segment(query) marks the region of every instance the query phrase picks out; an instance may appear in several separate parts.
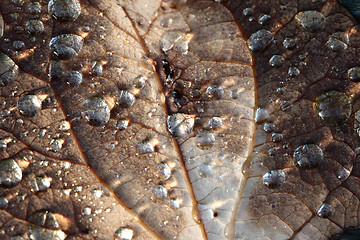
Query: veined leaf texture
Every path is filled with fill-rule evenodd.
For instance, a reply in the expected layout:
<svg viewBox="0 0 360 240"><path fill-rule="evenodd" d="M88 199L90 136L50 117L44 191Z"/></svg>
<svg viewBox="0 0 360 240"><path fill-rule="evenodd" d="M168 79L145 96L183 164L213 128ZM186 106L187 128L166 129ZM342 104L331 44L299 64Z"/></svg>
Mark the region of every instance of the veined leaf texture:
<svg viewBox="0 0 360 240"><path fill-rule="evenodd" d="M137 239L248 240L358 239L360 183L359 155L360 119L359 85L360 75L360 35L356 20L359 9L356 1L288 0L211 1L204 0L0 0L0 239L13 240Z"/></svg>

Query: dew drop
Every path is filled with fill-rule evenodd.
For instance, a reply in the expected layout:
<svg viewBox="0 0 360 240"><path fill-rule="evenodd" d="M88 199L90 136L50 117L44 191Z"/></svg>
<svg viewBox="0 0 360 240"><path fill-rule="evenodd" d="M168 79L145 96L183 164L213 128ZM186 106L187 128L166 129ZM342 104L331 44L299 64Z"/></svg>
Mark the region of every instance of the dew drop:
<svg viewBox="0 0 360 240"><path fill-rule="evenodd" d="M271 21L271 16L267 14L262 14L260 15L258 20L259 24L264 25L268 23L269 23L270 19Z"/></svg>
<svg viewBox="0 0 360 240"><path fill-rule="evenodd" d="M353 67L349 69L347 73L348 75L349 80L356 82L359 82L360 80L360 67Z"/></svg>
<svg viewBox="0 0 360 240"><path fill-rule="evenodd" d="M121 90L118 95L117 103L122 106L127 108L132 106L134 104L135 100L135 96L131 93L125 90Z"/></svg>
<svg viewBox="0 0 360 240"><path fill-rule="evenodd" d="M67 236L64 232L59 229L59 225L55 215L50 212L41 210L41 211L36 212L29 217L29 221L32 223L29 228L30 232L30 239L35 240L43 240L47 239L58 240L64 240Z"/></svg>
<svg viewBox="0 0 360 240"><path fill-rule="evenodd" d="M154 152L154 147L151 143L146 141L143 141L136 144L137 150L137 151L139 154L152 153Z"/></svg>
<svg viewBox="0 0 360 240"><path fill-rule="evenodd" d="M48 11L51 16L55 19L59 20L60 21L72 21L76 20L79 16L81 12L81 6L79 1L77 0L50 0L48 4Z"/></svg>
<svg viewBox="0 0 360 240"><path fill-rule="evenodd" d="M17 185L22 179L22 171L18 164L12 159L6 159L1 161L0 162L0 185L4 186L5 187L12 187Z"/></svg>
<svg viewBox="0 0 360 240"><path fill-rule="evenodd" d="M37 14L41 13L41 6L39 2L31 2L30 4L29 2L28 9L29 13L33 14Z"/></svg>
<svg viewBox="0 0 360 240"><path fill-rule="evenodd" d="M210 98L220 99L222 98L224 94L224 90L221 86L213 85L211 86L210 86L206 89L206 93L208 94Z"/></svg>
<svg viewBox="0 0 360 240"><path fill-rule="evenodd" d="M148 78L149 77L147 77L140 75L139 76L135 78L134 83L134 87L140 89L142 89L145 85Z"/></svg>
<svg viewBox="0 0 360 240"><path fill-rule="evenodd" d="M265 122L263 127L264 131L268 133L271 132L275 131L275 125L273 123Z"/></svg>
<svg viewBox="0 0 360 240"><path fill-rule="evenodd" d="M349 119L351 112L352 107L349 98L343 93L336 91L332 90L321 94L316 100L314 104L314 108L315 112L319 117L322 123L325 125L331 126L336 125L340 125L344 123Z"/></svg>
<svg viewBox="0 0 360 240"><path fill-rule="evenodd" d="M327 218L332 214L333 210L331 206L331 205L325 203L323 204L322 204L318 210L317 215L318 213L318 216L325 218Z"/></svg>
<svg viewBox="0 0 360 240"><path fill-rule="evenodd" d="M82 74L78 71L70 71L72 72L68 72L67 77L67 81L70 85L79 86L82 82Z"/></svg>
<svg viewBox="0 0 360 240"><path fill-rule="evenodd" d="M329 48L333 50L338 52L347 49L349 42L349 36L347 33L341 32L334 32L329 38L326 44Z"/></svg>
<svg viewBox="0 0 360 240"><path fill-rule="evenodd" d="M95 189L91 191L92 194L94 198L98 199L102 196L102 192L103 193L101 189Z"/></svg>
<svg viewBox="0 0 360 240"><path fill-rule="evenodd" d="M19 41L17 40L13 42L13 46L16 51L22 50L25 46L24 42L23 41Z"/></svg>
<svg viewBox="0 0 360 240"><path fill-rule="evenodd" d="M272 133L271 138L272 141L275 142L279 142L284 139L282 138L284 137L283 134L279 133Z"/></svg>
<svg viewBox="0 0 360 240"><path fill-rule="evenodd" d="M95 62L92 66L91 74L92 73L94 75L98 76L102 75L103 71L103 67L101 63L97 62Z"/></svg>
<svg viewBox="0 0 360 240"><path fill-rule="evenodd" d="M221 127L223 123L221 118L219 117L212 117L209 121L208 123L210 128L215 129L216 129Z"/></svg>
<svg viewBox="0 0 360 240"><path fill-rule="evenodd" d="M57 152L61 151L61 150L63 146L63 140L61 139L51 139L50 142L50 148L53 152Z"/></svg>
<svg viewBox="0 0 360 240"><path fill-rule="evenodd" d="M300 25L306 29L308 31L314 33L319 31L322 30L325 24L325 18L322 13L312 10L308 10L310 11L303 11L296 14L295 19L299 25Z"/></svg>
<svg viewBox="0 0 360 240"><path fill-rule="evenodd" d="M199 167L199 173L200 177L206 177L212 174L212 167L210 165L206 164L201 164Z"/></svg>
<svg viewBox="0 0 360 240"><path fill-rule="evenodd" d="M92 209L89 207L85 207L82 209L82 213L86 216L87 216L91 215Z"/></svg>
<svg viewBox="0 0 360 240"><path fill-rule="evenodd" d="M9 239L11 240L23 240L25 239L21 236L14 236Z"/></svg>
<svg viewBox="0 0 360 240"><path fill-rule="evenodd" d="M263 183L264 185L270 188L274 187L278 187L282 186L285 182L286 178L286 175L284 171L282 170L271 170L263 175L262 177Z"/></svg>
<svg viewBox="0 0 360 240"><path fill-rule="evenodd" d="M296 166L303 169L308 169L313 168L319 165L324 159L323 151L322 150L318 145L314 144L306 144L300 146L296 148L293 155L293 159Z"/></svg>
<svg viewBox="0 0 360 240"><path fill-rule="evenodd" d="M356 110L354 124L354 128L356 136L360 139L360 110L358 110L357 112Z"/></svg>
<svg viewBox="0 0 360 240"><path fill-rule="evenodd" d="M347 169L343 167L342 167L338 170L337 177L340 181L345 181L350 175L351 173L352 172Z"/></svg>
<svg viewBox="0 0 360 240"><path fill-rule="evenodd" d="M283 41L283 46L287 49L291 49L295 48L296 44L296 40L292 38L285 38Z"/></svg>
<svg viewBox="0 0 360 240"><path fill-rule="evenodd" d="M270 58L269 63L272 67L278 67L282 66L285 61L284 57L281 55L274 55Z"/></svg>
<svg viewBox="0 0 360 240"><path fill-rule="evenodd" d="M4 197L0 197L0 209L6 209L8 205L8 199Z"/></svg>
<svg viewBox="0 0 360 240"><path fill-rule="evenodd" d="M180 138L186 137L188 135L192 132L194 126L195 120L193 115L191 115L180 113L174 113L176 114L169 115L167 118L167 126L169 131L173 137Z"/></svg>
<svg viewBox="0 0 360 240"><path fill-rule="evenodd" d="M51 183L51 178L45 177L37 177L31 180L30 180L29 184L33 192L45 191L50 187Z"/></svg>
<svg viewBox="0 0 360 240"><path fill-rule="evenodd" d="M32 34L42 33L44 30L44 25L42 21L38 20L30 20L26 22L25 26L25 30Z"/></svg>
<svg viewBox="0 0 360 240"><path fill-rule="evenodd" d="M35 95L24 95L18 100L17 104L17 108L22 115L26 117L33 117L39 114L41 110L42 106L42 104L39 98Z"/></svg>
<svg viewBox="0 0 360 240"><path fill-rule="evenodd" d="M274 38L273 34L269 31L265 29L261 29L251 35L247 42L250 50L253 52L258 52L263 51L266 47L270 45Z"/></svg>
<svg viewBox="0 0 360 240"><path fill-rule="evenodd" d="M127 128L129 124L129 120L118 120L115 125L116 125L116 127L120 130L126 130L126 128Z"/></svg>
<svg viewBox="0 0 360 240"><path fill-rule="evenodd" d="M161 163L157 165L157 168L158 172L164 179L165 180L169 179L171 175L171 168L167 165L169 164L163 163Z"/></svg>
<svg viewBox="0 0 360 240"><path fill-rule="evenodd" d="M164 199L167 198L167 189L164 187L160 185L157 185L151 188L151 189L155 196L160 199Z"/></svg>
<svg viewBox="0 0 360 240"><path fill-rule="evenodd" d="M267 110L262 108L257 108L255 115L255 121L256 123L260 123L265 121L269 118L269 114Z"/></svg>
<svg viewBox="0 0 360 240"><path fill-rule="evenodd" d="M18 67L13 60L6 55L4 53L0 52L0 86L6 86L10 84L16 80L19 72Z"/></svg>
<svg viewBox="0 0 360 240"><path fill-rule="evenodd" d="M290 68L289 66L288 72L289 76L294 77L298 76L300 74L300 70L296 67L295 66L291 66Z"/></svg>
<svg viewBox="0 0 360 240"><path fill-rule="evenodd" d="M114 239L117 240L132 240L133 236L134 233L132 229L127 227L122 227L118 229L117 229L114 234Z"/></svg>
<svg viewBox="0 0 360 240"><path fill-rule="evenodd" d="M83 38L80 36L73 34L62 34L51 39L49 45L51 48L51 52L60 59L63 60L68 60L73 58L77 56L81 50L83 46Z"/></svg>
<svg viewBox="0 0 360 240"><path fill-rule="evenodd" d="M196 136L199 147L206 148L210 147L214 144L215 140L215 135L209 131L203 130L198 133L197 136Z"/></svg>
<svg viewBox="0 0 360 240"><path fill-rule="evenodd" d="M172 24L173 20L172 18L168 17L161 19L160 23L160 27L161 26L165 28L167 28Z"/></svg>
<svg viewBox="0 0 360 240"><path fill-rule="evenodd" d="M254 13L254 10L252 8L248 7L243 9L243 14L244 16L248 16Z"/></svg>
<svg viewBox="0 0 360 240"><path fill-rule="evenodd" d="M102 126L106 124L109 121L110 117L110 110L108 106L104 100L100 98L96 97L94 97L85 101L85 105L86 111L84 112L84 116L85 118L91 125L96 126Z"/></svg>

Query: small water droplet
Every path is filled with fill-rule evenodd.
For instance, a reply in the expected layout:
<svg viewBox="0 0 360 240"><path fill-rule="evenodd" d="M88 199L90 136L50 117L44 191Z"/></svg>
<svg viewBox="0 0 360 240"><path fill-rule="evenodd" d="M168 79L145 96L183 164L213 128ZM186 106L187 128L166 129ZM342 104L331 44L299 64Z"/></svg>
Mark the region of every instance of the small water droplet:
<svg viewBox="0 0 360 240"><path fill-rule="evenodd" d="M10 84L16 80L18 76L18 71L19 73L18 67L13 60L6 55L4 53L0 52L0 86L6 86Z"/></svg>
<svg viewBox="0 0 360 240"><path fill-rule="evenodd" d="M221 86L213 85L211 86L210 86L206 89L206 93L208 94L210 98L220 99L222 98L224 94L224 90Z"/></svg>
<svg viewBox="0 0 360 240"><path fill-rule="evenodd" d="M33 179L29 182L30 187L33 192L45 191L50 187L52 179L47 177L37 177Z"/></svg>
<svg viewBox="0 0 360 240"><path fill-rule="evenodd" d="M243 9L243 14L244 16L248 16L252 14L254 13L252 12L254 12L252 8L248 7Z"/></svg>
<svg viewBox="0 0 360 240"><path fill-rule="evenodd" d="M296 166L300 168L305 169L313 168L319 165L324 159L323 151L322 150L318 145L314 144L306 144L300 146L296 148L293 155L293 159Z"/></svg>
<svg viewBox="0 0 360 240"><path fill-rule="evenodd" d="M209 121L208 123L210 128L215 129L216 129L221 127L223 123L221 118L219 117L212 117Z"/></svg>
<svg viewBox="0 0 360 240"><path fill-rule="evenodd" d="M271 16L267 14L262 14L260 15L258 20L259 24L264 25L270 22L271 18Z"/></svg>
<svg viewBox="0 0 360 240"><path fill-rule="evenodd" d="M96 126L102 126L104 125L109 121L110 117L110 110L108 106L104 100L100 98L94 97L85 101L85 105L86 111L84 112L84 116L85 118L91 125Z"/></svg>
<svg viewBox="0 0 360 240"><path fill-rule="evenodd" d="M33 14L37 14L41 13L41 4L38 2L31 2L30 4L29 2L28 9L29 13Z"/></svg>
<svg viewBox="0 0 360 240"><path fill-rule="evenodd" d="M214 144L215 140L215 135L211 132L204 130L198 133L196 137L197 138L198 146L201 148L205 148L205 149L209 148Z"/></svg>
<svg viewBox="0 0 360 240"><path fill-rule="evenodd" d="M42 21L38 20L30 20L26 22L25 26L25 30L32 34L42 33L44 30L44 25Z"/></svg>
<svg viewBox="0 0 360 240"><path fill-rule="evenodd" d="M345 181L350 175L351 173L352 172L347 169L343 167L342 167L338 170L337 177L340 181Z"/></svg>
<svg viewBox="0 0 360 240"><path fill-rule="evenodd" d="M262 108L257 108L255 115L255 121L256 123L260 123L265 121L269 118L269 114L267 110Z"/></svg>
<svg viewBox="0 0 360 240"><path fill-rule="evenodd" d="M152 153L154 152L154 147L151 143L146 141L143 141L136 144L137 150L137 151L139 154Z"/></svg>
<svg viewBox="0 0 360 240"><path fill-rule="evenodd" d="M22 41L17 40L13 42L13 46L16 51L22 50L25 46L24 42Z"/></svg>
<svg viewBox="0 0 360 240"><path fill-rule="evenodd" d="M55 19L59 20L60 21L72 21L76 20L79 16L81 12L81 6L79 1L77 0L50 0L48 4L48 11L51 16Z"/></svg>
<svg viewBox="0 0 360 240"><path fill-rule="evenodd" d="M282 66L285 61L284 57L281 55L274 55L270 58L269 63L272 67L278 67Z"/></svg>
<svg viewBox="0 0 360 240"><path fill-rule="evenodd" d="M165 180L169 179L171 175L171 168L167 165L169 164L163 163L161 163L157 165L157 169L159 173L164 179Z"/></svg>
<svg viewBox="0 0 360 240"><path fill-rule="evenodd" d="M359 82L360 80L360 67L353 67L349 69L348 72L348 76L349 80L356 82Z"/></svg>
<svg viewBox="0 0 360 240"><path fill-rule="evenodd" d="M92 209L89 207L85 207L82 209L82 213L86 216L87 216L91 215Z"/></svg>
<svg viewBox="0 0 360 240"><path fill-rule="evenodd" d="M67 82L72 85L77 86L81 84L82 82L82 74L78 71L70 71L69 73L68 71L67 78Z"/></svg>
<svg viewBox="0 0 360 240"><path fill-rule="evenodd" d="M8 199L4 197L0 197L0 209L6 209L8 205Z"/></svg>
<svg viewBox="0 0 360 240"><path fill-rule="evenodd" d="M1 161L0 162L0 185L4 186L5 187L12 187L17 185L22 179L22 171L18 164L12 159L6 159Z"/></svg>
<svg viewBox="0 0 360 240"><path fill-rule="evenodd" d="M275 125L273 123L265 122L263 127L264 131L269 133L275 131Z"/></svg>
<svg viewBox="0 0 360 240"><path fill-rule="evenodd" d="M169 131L173 137L177 137L181 138L185 137L189 134L190 134L193 129L194 123L195 123L195 119L193 115L191 115L180 113L174 113L176 114L169 115L167 118L167 126Z"/></svg>
<svg viewBox="0 0 360 240"><path fill-rule="evenodd" d="M313 33L318 32L323 29L323 28L325 24L325 18L322 13L312 10L308 10L310 11L303 11L296 14L295 19L299 25L300 25L306 29L308 31Z"/></svg>
<svg viewBox="0 0 360 240"><path fill-rule="evenodd" d="M283 134L279 133L272 133L271 138L273 142L280 142L283 138Z"/></svg>
<svg viewBox="0 0 360 240"><path fill-rule="evenodd" d="M278 187L282 186L285 182L286 178L286 175L284 171L282 170L272 170L266 173L262 176L263 184L270 188L274 187Z"/></svg>
<svg viewBox="0 0 360 240"><path fill-rule="evenodd" d="M118 95L117 103L122 106L127 108L132 106L134 104L135 100L135 96L131 93L125 90L121 90Z"/></svg>
<svg viewBox="0 0 360 240"><path fill-rule="evenodd" d="M291 49L295 48L296 44L296 40L292 38L285 38L283 41L283 46L287 49Z"/></svg>
<svg viewBox="0 0 360 240"><path fill-rule="evenodd" d="M102 75L103 71L103 65L99 62L94 62L94 64L92 66L91 73L94 75L98 76Z"/></svg>
<svg viewBox="0 0 360 240"><path fill-rule="evenodd" d="M114 234L114 239L117 240L132 240L134 233L134 231L130 228L126 227L122 227L118 229L117 229Z"/></svg>
<svg viewBox="0 0 360 240"><path fill-rule="evenodd" d="M261 29L251 35L247 42L250 50L253 52L258 52L263 51L266 47L270 45L274 38L273 34L269 31L265 29Z"/></svg>
<svg viewBox="0 0 360 240"><path fill-rule="evenodd" d="M349 41L349 36L347 33L343 32L334 32L329 38L326 44L329 48L333 50L338 52L347 49Z"/></svg>
<svg viewBox="0 0 360 240"><path fill-rule="evenodd" d="M91 191L92 194L94 198L99 199L102 195L102 190L100 189L95 189Z"/></svg>
<svg viewBox="0 0 360 240"><path fill-rule="evenodd" d="M172 24L173 20L172 18L168 17L161 19L160 23L160 27L161 26L165 28L167 28Z"/></svg>
<svg viewBox="0 0 360 240"><path fill-rule="evenodd" d="M65 142L61 139L51 139L50 142L50 149L55 152L57 152L61 151L61 150L63 146L63 142Z"/></svg>
<svg viewBox="0 0 360 240"><path fill-rule="evenodd" d="M335 125L340 125L346 122L350 118L352 108L350 100L345 94L337 91L332 90L321 94L316 100L314 104L314 111L319 117L321 121L324 125L334 126Z"/></svg>
<svg viewBox="0 0 360 240"><path fill-rule="evenodd" d="M296 67L295 66L291 66L290 68L289 66L288 72L289 76L294 77L298 76L300 74L300 70Z"/></svg>
<svg viewBox="0 0 360 240"><path fill-rule="evenodd" d="M167 198L167 189L164 187L160 185L157 185L151 188L151 189L155 196L160 199L164 199Z"/></svg>
<svg viewBox="0 0 360 240"><path fill-rule="evenodd" d="M199 167L199 173L200 177L207 177L212 174L212 167L210 165L206 164L201 164Z"/></svg>
<svg viewBox="0 0 360 240"><path fill-rule="evenodd" d="M116 125L116 127L120 130L126 130L126 128L127 128L129 124L129 120L125 119L126 120L118 120L115 125Z"/></svg>
<svg viewBox="0 0 360 240"><path fill-rule="evenodd" d="M83 46L83 38L80 36L73 34L62 34L51 39L49 45L51 49L52 54L62 60L68 60L73 58L77 56L81 50Z"/></svg>
<svg viewBox="0 0 360 240"><path fill-rule="evenodd" d="M318 210L317 214L321 217L326 218L327 218L332 214L333 210L331 206L331 205L325 203L323 204L322 204Z"/></svg>
<svg viewBox="0 0 360 240"><path fill-rule="evenodd" d="M35 240L53 239L60 240L64 240L67 236L64 232L59 229L59 225L55 215L50 212L42 210L39 210L41 211L36 212L29 217L29 221L32 223L29 228L30 234L30 239Z"/></svg>

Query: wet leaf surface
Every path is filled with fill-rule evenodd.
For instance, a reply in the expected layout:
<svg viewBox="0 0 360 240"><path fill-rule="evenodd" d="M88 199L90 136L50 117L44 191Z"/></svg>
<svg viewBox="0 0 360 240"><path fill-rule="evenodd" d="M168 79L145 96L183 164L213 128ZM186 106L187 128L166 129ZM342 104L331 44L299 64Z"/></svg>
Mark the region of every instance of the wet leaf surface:
<svg viewBox="0 0 360 240"><path fill-rule="evenodd" d="M0 239L256 239L260 240L303 239L344 239L357 233L355 229L359 224L359 126L358 113L360 106L358 99L359 30L351 13L335 1L219 1L153 1L57 0L45 1L5 0L0 3L0 223Z"/></svg>

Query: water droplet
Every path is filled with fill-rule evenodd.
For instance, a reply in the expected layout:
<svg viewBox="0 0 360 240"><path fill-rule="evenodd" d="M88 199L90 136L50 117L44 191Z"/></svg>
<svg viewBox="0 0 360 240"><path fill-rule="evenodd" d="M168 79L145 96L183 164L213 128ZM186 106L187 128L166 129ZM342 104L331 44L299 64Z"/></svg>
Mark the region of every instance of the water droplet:
<svg viewBox="0 0 360 240"><path fill-rule="evenodd" d="M285 182L286 178L286 175L284 171L282 170L272 170L266 173L262 176L263 184L270 188L274 187L278 187L282 186Z"/></svg>
<svg viewBox="0 0 360 240"><path fill-rule="evenodd" d="M132 229L127 227L122 227L118 229L117 229L114 234L114 239L117 240L132 240L133 236L134 233Z"/></svg>
<svg viewBox="0 0 360 240"><path fill-rule="evenodd" d="M8 205L8 199L4 197L0 197L0 209L6 209Z"/></svg>
<svg viewBox="0 0 360 240"><path fill-rule="evenodd" d="M349 119L351 112L352 107L349 98L343 93L336 91L332 90L321 94L316 100L314 104L314 108L315 112L320 118L321 122L325 125L333 126L334 125L340 125L344 123Z"/></svg>
<svg viewBox="0 0 360 240"><path fill-rule="evenodd" d="M194 117L195 116L181 113L174 113L176 114L169 115L167 118L167 123L168 129L172 136L181 138L185 137L189 134L190 134L193 129L193 128L195 121Z"/></svg>
<svg viewBox="0 0 360 240"><path fill-rule="evenodd" d="M283 134L279 133L272 133L271 138L273 142L280 142L283 138Z"/></svg>
<svg viewBox="0 0 360 240"><path fill-rule="evenodd" d="M289 76L294 77L298 76L300 74L300 70L296 67L295 66L291 66L290 68L289 66L288 72Z"/></svg>
<svg viewBox="0 0 360 240"><path fill-rule="evenodd" d="M353 67L349 69L348 72L348 76L349 80L356 82L359 82L360 80L360 67Z"/></svg>
<svg viewBox="0 0 360 240"><path fill-rule="evenodd" d="M325 24L325 18L322 13L312 10L308 10L310 11L305 11L297 13L295 17L295 19L299 25L300 25L306 29L308 31L314 33L319 31L322 30Z"/></svg>
<svg viewBox="0 0 360 240"><path fill-rule="evenodd" d="M70 71L72 72L68 72L67 77L67 82L72 85L77 86L81 84L82 82L82 74L78 71Z"/></svg>
<svg viewBox="0 0 360 240"><path fill-rule="evenodd" d="M25 26L25 30L32 34L42 33L44 30L44 25L42 21L38 20L30 20L26 22Z"/></svg>
<svg viewBox="0 0 360 240"><path fill-rule="evenodd" d="M94 65L93 63L91 73L94 75L98 76L102 75L103 71L103 67L101 63L99 62L94 62Z"/></svg>
<svg viewBox="0 0 360 240"><path fill-rule="evenodd" d="M258 20L259 24L264 25L268 23L269 23L270 19L271 21L271 16L267 14L262 14L260 15Z"/></svg>
<svg viewBox="0 0 360 240"><path fill-rule="evenodd" d="M30 187L33 192L45 191L50 187L52 179L47 177L37 177L33 179L29 182Z"/></svg>
<svg viewBox="0 0 360 240"><path fill-rule="evenodd" d="M222 87L220 86L212 85L214 86L209 86L206 90L206 92L209 96L210 98L221 99L223 96L224 95L224 91Z"/></svg>
<svg viewBox="0 0 360 240"><path fill-rule="evenodd" d="M349 41L349 36L347 33L341 32L334 32L329 38L326 44L331 49L338 52L347 49Z"/></svg>
<svg viewBox="0 0 360 240"><path fill-rule="evenodd" d="M136 144L137 148L137 151L139 154L152 153L154 152L154 147L151 143L146 141L141 141L143 142L140 142Z"/></svg>
<svg viewBox="0 0 360 240"><path fill-rule="evenodd" d="M172 24L173 20L172 18L168 17L161 19L160 23L160 27L161 26L165 28L167 28Z"/></svg>
<svg viewBox="0 0 360 240"><path fill-rule="evenodd" d="M18 164L12 159L6 159L1 161L0 162L0 185L4 186L5 187L12 187L18 184L22 179L22 171Z"/></svg>
<svg viewBox="0 0 360 240"><path fill-rule="evenodd" d="M15 41L14 40L13 45L14 49L18 51L23 49L25 46L24 42L22 41L17 41L19 40Z"/></svg>
<svg viewBox="0 0 360 240"><path fill-rule="evenodd" d="M219 117L212 117L209 121L208 123L210 127L210 128L215 129L216 129L221 127L223 123L221 118Z"/></svg>
<svg viewBox="0 0 360 240"><path fill-rule="evenodd" d="M61 131L66 131L70 130L70 123L68 121L64 120L63 120L60 122L59 123L58 129Z"/></svg>
<svg viewBox="0 0 360 240"><path fill-rule="evenodd" d="M190 90L190 97L194 99L199 99L201 96L201 90L197 88L194 88Z"/></svg>
<svg viewBox="0 0 360 240"><path fill-rule="evenodd" d="M39 2L31 2L30 4L29 2L28 9L29 13L33 14L37 14L41 13L41 6Z"/></svg>
<svg viewBox="0 0 360 240"><path fill-rule="evenodd" d="M285 38L283 41L283 46L287 49L291 49L295 48L296 44L296 40L292 38Z"/></svg>
<svg viewBox="0 0 360 240"><path fill-rule="evenodd" d="M87 216L91 215L92 209L89 207L85 207L82 209L82 213L86 216Z"/></svg>
<svg viewBox="0 0 360 240"><path fill-rule="evenodd" d="M41 210L41 211L36 212L29 217L29 221L32 223L29 228L30 234L30 239L35 240L53 239L56 240L64 240L67 236L64 232L59 229L59 225L55 215L50 212Z"/></svg>
<svg viewBox="0 0 360 240"><path fill-rule="evenodd" d="M155 196L160 199L164 199L167 198L167 189L164 187L160 185L157 185L151 188L151 189Z"/></svg>
<svg viewBox="0 0 360 240"><path fill-rule="evenodd" d="M270 58L269 63L272 67L278 67L282 65L283 65L283 64L285 61L284 57L281 55L274 55Z"/></svg>
<svg viewBox="0 0 360 240"><path fill-rule="evenodd" d="M261 29L251 35L247 42L250 50L253 52L258 52L263 51L266 47L270 45L274 38L273 34L269 31L265 29Z"/></svg>
<svg viewBox="0 0 360 240"><path fill-rule="evenodd" d="M116 123L116 127L120 130L126 130L126 128L127 128L129 124L129 120L118 120Z"/></svg>
<svg viewBox="0 0 360 240"><path fill-rule="evenodd" d="M248 7L243 9L243 14L244 16L248 16L252 14L254 13L252 12L254 12L252 8Z"/></svg>
<svg viewBox="0 0 360 240"><path fill-rule="evenodd" d="M62 60L66 60L71 59L77 56L81 50L83 46L83 38L80 36L73 34L62 34L51 39L49 45L51 48L51 52L60 59Z"/></svg>
<svg viewBox="0 0 360 240"><path fill-rule="evenodd" d="M210 165L206 164L201 164L199 167L199 175L202 177L206 177L212 174L212 167Z"/></svg>
<svg viewBox="0 0 360 240"><path fill-rule="evenodd" d="M267 110L266 109L258 108L257 109L255 115L255 121L256 123L260 123L265 121L269 118L269 114Z"/></svg>
<svg viewBox="0 0 360 240"><path fill-rule="evenodd" d="M230 97L233 99L237 99L239 96L240 95L238 91L234 90L230 92Z"/></svg>
<svg viewBox="0 0 360 240"><path fill-rule="evenodd" d="M134 87L140 89L141 89L145 86L146 82L148 79L148 77L140 75L141 76L136 77L134 81Z"/></svg>
<svg viewBox="0 0 360 240"><path fill-rule="evenodd" d="M9 239L11 240L23 240L25 239L21 236L14 236Z"/></svg>
<svg viewBox="0 0 360 240"><path fill-rule="evenodd" d="M124 107L130 107L134 104L135 100L135 96L131 93L125 90L121 90L118 95L117 103L120 105Z"/></svg>
<svg viewBox="0 0 360 240"><path fill-rule="evenodd" d="M331 206L331 205L325 203L323 204L322 204L318 210L317 214L321 217L326 218L327 218L332 214L333 210Z"/></svg>
<svg viewBox="0 0 360 240"><path fill-rule="evenodd" d="M215 140L215 135L209 131L203 130L198 133L197 136L196 136L199 147L206 148L210 147L214 144Z"/></svg>
<svg viewBox="0 0 360 240"><path fill-rule="evenodd" d="M26 117L33 117L39 114L41 110L42 104L39 98L35 95L25 95L21 97L17 103L17 108L22 115Z"/></svg>
<svg viewBox="0 0 360 240"><path fill-rule="evenodd" d="M96 97L92 97L94 98L86 99L85 104L86 111L84 112L84 116L85 118L91 125L96 126L102 126L106 124L109 121L110 117L110 110L108 106L104 100L100 98Z"/></svg>
<svg viewBox="0 0 360 240"><path fill-rule="evenodd" d="M163 163L161 163L157 165L157 169L159 173L164 179L165 180L169 179L171 175L171 168L167 165L169 164Z"/></svg>
<svg viewBox="0 0 360 240"><path fill-rule="evenodd" d="M269 133L270 132L276 131L275 130L275 125L273 123L265 122L263 127L264 131Z"/></svg>
<svg viewBox="0 0 360 240"><path fill-rule="evenodd" d="M61 150L63 146L63 142L65 142L61 139L51 139L50 142L50 149L55 152L57 152L61 151Z"/></svg>
<svg viewBox="0 0 360 240"><path fill-rule="evenodd" d="M303 169L308 169L313 168L317 166L323 161L324 157L322 149L317 145L315 144L306 144L300 146L296 148L293 155L293 159L296 166Z"/></svg>
<svg viewBox="0 0 360 240"><path fill-rule="evenodd" d="M102 192L103 193L101 189L95 189L91 191L92 194L94 198L98 199L102 196Z"/></svg>
<svg viewBox="0 0 360 240"><path fill-rule="evenodd" d="M10 84L15 80L17 79L18 73L18 67L13 60L6 55L4 53L0 52L0 86L5 86Z"/></svg>
<svg viewBox="0 0 360 240"><path fill-rule="evenodd" d="M342 167L338 170L337 177L340 181L344 181L350 176L351 172L351 171L343 167Z"/></svg>
<svg viewBox="0 0 360 240"><path fill-rule="evenodd" d="M76 20L79 16L81 12L81 6L79 1L77 0L50 0L48 4L48 11L51 16L55 19L59 20L60 21L72 21Z"/></svg>

